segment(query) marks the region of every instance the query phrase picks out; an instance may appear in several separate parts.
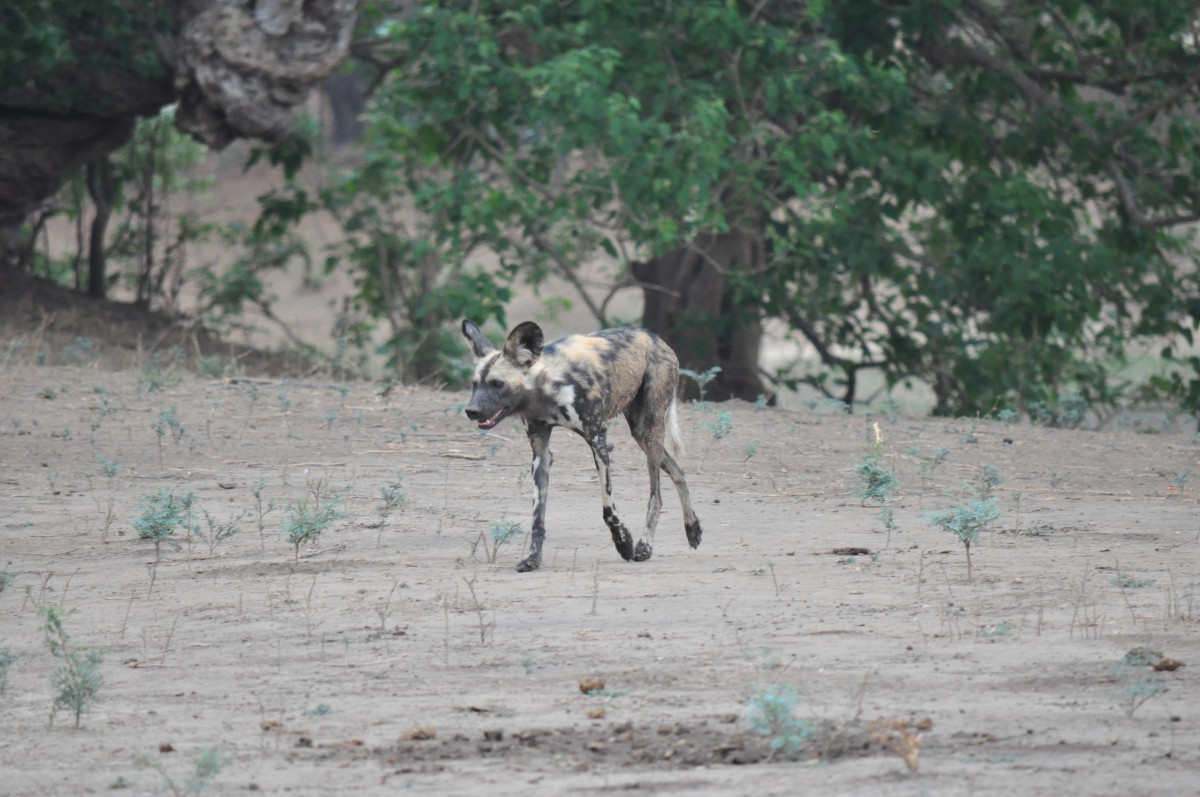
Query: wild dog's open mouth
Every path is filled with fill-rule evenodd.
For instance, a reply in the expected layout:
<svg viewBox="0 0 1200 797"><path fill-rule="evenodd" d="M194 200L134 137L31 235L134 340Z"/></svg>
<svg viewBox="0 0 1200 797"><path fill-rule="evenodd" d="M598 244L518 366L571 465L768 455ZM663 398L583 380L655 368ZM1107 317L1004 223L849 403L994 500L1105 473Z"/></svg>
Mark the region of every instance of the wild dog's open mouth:
<svg viewBox="0 0 1200 797"><path fill-rule="evenodd" d="M483 429L489 429L495 427L502 419L506 413L506 408L501 408L496 414L489 418L478 422L478 428Z"/></svg>

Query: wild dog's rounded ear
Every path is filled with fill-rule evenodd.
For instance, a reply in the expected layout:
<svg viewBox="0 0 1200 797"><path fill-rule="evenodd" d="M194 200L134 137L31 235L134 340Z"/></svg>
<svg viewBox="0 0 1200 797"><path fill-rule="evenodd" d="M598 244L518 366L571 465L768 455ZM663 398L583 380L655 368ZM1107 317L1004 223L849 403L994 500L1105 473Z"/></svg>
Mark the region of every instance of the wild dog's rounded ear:
<svg viewBox="0 0 1200 797"><path fill-rule="evenodd" d="M521 366L528 367L540 357L544 346L544 336L542 331L536 323L527 320L515 327L510 333L506 343L504 351L506 357Z"/></svg>
<svg viewBox="0 0 1200 797"><path fill-rule="evenodd" d="M476 358L480 358L490 352L495 350L494 345L486 338L475 324L469 320L464 319L462 323L462 331L464 335L470 343L473 352Z"/></svg>

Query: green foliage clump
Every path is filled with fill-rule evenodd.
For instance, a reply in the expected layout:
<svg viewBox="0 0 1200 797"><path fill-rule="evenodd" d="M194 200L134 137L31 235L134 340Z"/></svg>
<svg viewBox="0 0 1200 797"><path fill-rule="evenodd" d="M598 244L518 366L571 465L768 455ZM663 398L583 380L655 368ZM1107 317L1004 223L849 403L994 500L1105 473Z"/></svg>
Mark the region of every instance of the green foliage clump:
<svg viewBox="0 0 1200 797"><path fill-rule="evenodd" d="M498 1L450 0L395 18L376 7L370 31L410 57L382 81L372 110L379 158L405 157L407 188L432 225L413 247L482 240L532 282L553 274L577 283L582 263L610 263L619 283L633 268L631 252L688 253L693 277L705 263L720 273L720 305L677 307L666 323L699 350L680 352L686 363L717 356L717 346L768 318L779 318L821 358L817 373L779 374L784 383L807 383L853 402L864 371L880 372L890 386L916 377L933 388L937 413L988 414L1001 405L1027 407L1078 392L1093 403L1113 403L1122 387L1112 376L1130 343L1166 335L1173 366L1150 386L1200 403L1199 361L1179 356L1196 325L1197 274L1171 262L1187 242L1170 229L1196 218L1195 126L1188 72L1175 68L1193 58L1188 4L1162 4L1146 19L1110 2L1054 3L1055 30L1030 23L1032 11L997 16L980 7L905 6L904 14L869 0L783 4L764 14L754 5L707 0L650 8L638 3L577 5L535 0L516 8ZM1140 61L1125 56L1130 40L1139 41ZM1152 89L1143 78L1150 71L1162 78ZM1080 63L1106 64L1090 75Z"/></svg>
<svg viewBox="0 0 1200 797"><path fill-rule="evenodd" d="M341 512L337 499L323 500L317 497L303 499L291 507L290 512L284 523L283 530L289 542L295 547L295 559L298 563L300 546L306 544L315 544L321 535L331 527L334 521L344 518L345 514Z"/></svg>
<svg viewBox="0 0 1200 797"><path fill-rule="evenodd" d="M969 582L972 578L971 545L979 541L981 535L999 516L999 510L993 497L973 501L927 516L927 522L953 533L964 546L966 553Z"/></svg>
<svg viewBox="0 0 1200 797"><path fill-rule="evenodd" d="M101 467L102 472L107 478L112 479L116 477L119 471L119 465L116 461L100 456L98 458L98 462Z"/></svg>
<svg viewBox="0 0 1200 797"><path fill-rule="evenodd" d="M923 492L925 486L932 477L938 467L946 461L951 453L950 449L943 446L932 447L926 452L915 446L905 449L904 454L918 458Z"/></svg>
<svg viewBox="0 0 1200 797"><path fill-rule="evenodd" d="M1003 484L1003 479L998 469L993 465L985 463L980 468L974 481L974 485L978 494L981 499L986 499L991 498L996 488Z"/></svg>
<svg viewBox="0 0 1200 797"><path fill-rule="evenodd" d="M398 476L394 480L384 485L380 491L382 503L378 509L380 536L388 519L394 511L407 505L408 499L402 484L402 476Z"/></svg>
<svg viewBox="0 0 1200 797"><path fill-rule="evenodd" d="M37 611L42 620L44 637L52 655L62 663L51 675L51 683L55 691L50 718L51 726L59 709L69 709L74 715L76 729L80 724L81 716L98 700L103 681L98 671L103 656L99 651L78 643L69 636L63 624L62 612L57 606L43 606Z"/></svg>
<svg viewBox="0 0 1200 797"><path fill-rule="evenodd" d="M731 412L727 410L720 410L717 414L715 420L701 422L701 426L707 430L711 434L714 441L719 441L732 432L734 424Z"/></svg>
<svg viewBox="0 0 1200 797"><path fill-rule="evenodd" d="M1154 672L1137 674L1140 669L1157 664L1163 657L1162 652L1145 647L1139 647L1128 651L1122 659L1112 669L1113 678L1121 686L1118 696L1118 703L1130 719L1143 704L1167 691L1166 687L1156 676Z"/></svg>
<svg viewBox="0 0 1200 797"><path fill-rule="evenodd" d="M200 750L191 775L182 783L178 783L170 775L160 760L142 756L135 758L135 765L140 769L151 768L159 773L166 786L175 797L183 797L187 795L200 795L216 779L224 764L221 751L216 748Z"/></svg>
<svg viewBox="0 0 1200 797"><path fill-rule="evenodd" d="M500 549L504 545L508 544L515 537L522 533L520 525L510 521L494 521L489 527L486 534L481 533L472 548L472 554L482 544L487 561L492 564L497 561Z"/></svg>
<svg viewBox="0 0 1200 797"><path fill-rule="evenodd" d="M225 521L220 521L206 509L202 508L201 512L205 521L205 528L195 527L197 532L207 545L210 557L214 554L217 545L241 532L240 521L247 515L246 511L240 512L237 516Z"/></svg>
<svg viewBox="0 0 1200 797"><path fill-rule="evenodd" d="M162 544L166 543L178 549L180 545L175 533L180 530L189 535L195 530L193 507L195 496L190 492L183 496L178 496L170 488L162 488L152 495L144 497L138 508L142 512L131 524L138 533L139 539L152 541L155 545L156 560L160 558Z"/></svg>
<svg viewBox="0 0 1200 797"><path fill-rule="evenodd" d="M862 486L855 494L865 507L867 500L883 504L900 488L900 483L894 469L883 463L881 446L876 445L869 447L862 461L853 470L859 478Z"/></svg>
<svg viewBox="0 0 1200 797"><path fill-rule="evenodd" d="M767 737L774 757L777 752L786 756L798 753L815 734L813 726L797 717L795 712L802 699L796 687L785 685L770 685L749 698L747 705L747 722L752 730Z"/></svg>
<svg viewBox="0 0 1200 797"><path fill-rule="evenodd" d="M6 645L0 648L0 695L5 694L8 684L8 675L10 667L16 657Z"/></svg>
<svg viewBox="0 0 1200 797"><path fill-rule="evenodd" d="M20 574L20 571L16 571L0 570L0 594L3 594L15 581Z"/></svg>
<svg viewBox="0 0 1200 797"><path fill-rule="evenodd" d="M385 516L402 507L408 503L408 496L404 493L403 478L397 475L397 477L379 489L379 496L383 498L383 504L378 513Z"/></svg>
<svg viewBox="0 0 1200 797"><path fill-rule="evenodd" d="M159 60L155 44L156 34L166 33L173 14L169 3L131 3L126 0L98 0L82 3L71 0L38 0L38 2L6 3L0 6L0 95L18 89L34 90L46 96L57 112L86 111L102 116L111 113L101 92L94 91L100 74L130 72L149 81L166 77L166 68Z"/></svg>
<svg viewBox="0 0 1200 797"><path fill-rule="evenodd" d="M509 521L497 521L492 523L489 529L489 536L498 544L503 544L507 543L515 536L521 533L521 529L520 525Z"/></svg>
<svg viewBox="0 0 1200 797"><path fill-rule="evenodd" d="M1156 581L1152 578L1136 577L1119 571L1113 580L1113 584L1122 589L1138 589L1152 586Z"/></svg>
<svg viewBox="0 0 1200 797"><path fill-rule="evenodd" d="M722 371L721 366L713 366L702 372L688 368L680 367L679 372L680 376L690 379L696 383L700 402L704 403L706 389L709 383L713 381Z"/></svg>

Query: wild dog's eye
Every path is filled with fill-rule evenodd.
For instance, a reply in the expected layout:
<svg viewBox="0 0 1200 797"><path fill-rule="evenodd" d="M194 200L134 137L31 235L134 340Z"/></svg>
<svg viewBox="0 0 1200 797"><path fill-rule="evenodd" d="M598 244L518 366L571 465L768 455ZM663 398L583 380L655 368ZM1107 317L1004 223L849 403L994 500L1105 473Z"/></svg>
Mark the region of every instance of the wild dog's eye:
<svg viewBox="0 0 1200 797"><path fill-rule="evenodd" d="M492 388L499 389L503 387L503 381L498 379L492 379L489 383Z"/></svg>

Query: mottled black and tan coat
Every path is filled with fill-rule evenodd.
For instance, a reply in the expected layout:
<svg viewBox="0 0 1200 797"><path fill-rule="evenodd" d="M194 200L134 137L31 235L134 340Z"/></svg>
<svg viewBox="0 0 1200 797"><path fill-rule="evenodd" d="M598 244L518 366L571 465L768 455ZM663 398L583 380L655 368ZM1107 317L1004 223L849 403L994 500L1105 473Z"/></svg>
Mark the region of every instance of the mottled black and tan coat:
<svg viewBox="0 0 1200 797"><path fill-rule="evenodd" d="M626 560L643 561L651 557L656 524L661 511L660 470L670 475L681 500L687 538L693 549L701 543L701 526L692 508L683 470L677 461L683 450L676 414L678 360L672 349L652 332L637 328L608 329L586 335L572 335L545 344L542 331L534 322L523 322L512 330L502 350L497 350L472 321L464 321L462 327L477 359L466 416L488 430L510 415L522 419L531 445L534 504L530 554L516 567L521 572L536 570L541 564L551 460L550 434L559 425L580 434L591 448L602 492L604 520L620 555ZM636 543L617 515L611 488L607 423L619 414L626 416L632 435L647 457L650 491L645 533Z"/></svg>

